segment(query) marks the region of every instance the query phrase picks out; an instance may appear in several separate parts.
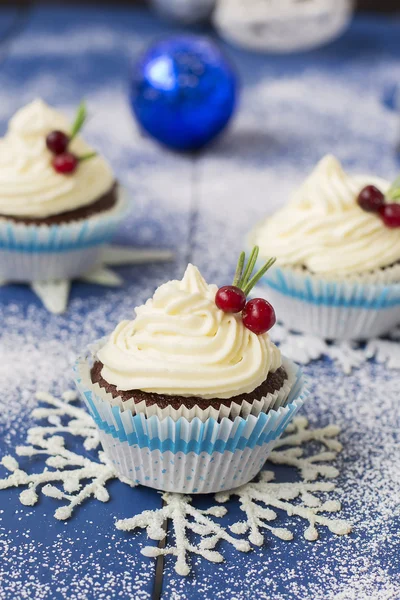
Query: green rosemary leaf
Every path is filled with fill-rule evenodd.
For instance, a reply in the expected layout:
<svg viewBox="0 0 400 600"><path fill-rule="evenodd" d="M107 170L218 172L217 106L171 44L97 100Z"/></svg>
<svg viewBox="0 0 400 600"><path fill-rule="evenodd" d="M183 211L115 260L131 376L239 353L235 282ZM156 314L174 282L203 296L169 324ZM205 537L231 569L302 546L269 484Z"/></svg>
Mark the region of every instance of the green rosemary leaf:
<svg viewBox="0 0 400 600"><path fill-rule="evenodd" d="M70 135L70 141L72 141L74 137L78 134L82 127L87 117L86 105L84 101L82 101L78 107L74 123L73 123Z"/></svg>
<svg viewBox="0 0 400 600"><path fill-rule="evenodd" d="M81 156L78 158L79 162L82 162L90 159L96 156L97 156L97 152L91 152Z"/></svg>
<svg viewBox="0 0 400 600"><path fill-rule="evenodd" d="M245 252L241 252L237 265L237 267L235 273L233 284L234 286L238 286L239 283L242 276L245 260Z"/></svg>
<svg viewBox="0 0 400 600"><path fill-rule="evenodd" d="M240 281L239 286L240 288L244 290L251 276L258 257L259 250L259 246L255 246L252 251L244 273Z"/></svg>
<svg viewBox="0 0 400 600"><path fill-rule="evenodd" d="M243 290L246 297L261 278L271 267L276 261L276 257L271 257L267 262L252 278L247 284Z"/></svg>

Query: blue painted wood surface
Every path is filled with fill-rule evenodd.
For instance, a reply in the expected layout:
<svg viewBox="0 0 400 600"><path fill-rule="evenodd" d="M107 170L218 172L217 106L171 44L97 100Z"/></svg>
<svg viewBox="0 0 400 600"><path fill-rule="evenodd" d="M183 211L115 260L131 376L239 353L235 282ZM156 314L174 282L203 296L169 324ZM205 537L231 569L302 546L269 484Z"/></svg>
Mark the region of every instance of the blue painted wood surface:
<svg viewBox="0 0 400 600"><path fill-rule="evenodd" d="M25 438L37 388L58 392L71 387L71 365L75 354L90 341L111 330L118 320L131 317L134 306L145 300L162 281L180 276L188 259L199 266L208 280L223 284L231 277L236 255L244 244L246 232L257 220L285 200L288 193L325 152L337 154L348 167L393 178L399 165L394 150L399 130L393 91L400 83L400 21L393 18L358 17L343 38L318 51L292 56L258 56L225 47L237 67L242 80L242 102L234 126L205 153L195 158L170 153L139 134L132 121L126 94L131 66L136 54L156 36L180 31L178 27L165 24L144 10L73 7L34 8L13 23L13 9L0 10L0 121L3 132L14 110L38 96L71 112L84 95L93 114L85 134L111 161L119 178L131 191L134 208L118 234L118 242L131 245L175 248L178 258L174 264L118 269L127 282L123 289L113 290L75 282L69 310L64 316L50 316L26 286L10 286L0 289L1 454L11 450ZM313 381L313 399L304 410L313 424L338 423L342 428L343 455L339 458L344 516L356 522L354 534L342 539L323 531L317 543L304 542L297 520L295 541L290 544L271 537L263 547L243 556L222 543L226 563L216 566L194 558L193 572L186 580L174 574L173 561L167 558L163 597L178 599L307 599L400 598L398 537L400 529L398 509L399 480L399 416L395 388L398 375L371 361L348 377L329 361L319 361L306 368ZM145 489L132 490L114 481L109 504L89 503L81 508L70 522L60 523L51 517L58 503L47 498L32 510L18 504L18 490L0 492L1 598L86 598L151 598L155 565L139 553L146 540L144 533L124 534L116 531L114 521L160 505L160 495ZM238 505L231 501L227 523L241 517Z"/></svg>

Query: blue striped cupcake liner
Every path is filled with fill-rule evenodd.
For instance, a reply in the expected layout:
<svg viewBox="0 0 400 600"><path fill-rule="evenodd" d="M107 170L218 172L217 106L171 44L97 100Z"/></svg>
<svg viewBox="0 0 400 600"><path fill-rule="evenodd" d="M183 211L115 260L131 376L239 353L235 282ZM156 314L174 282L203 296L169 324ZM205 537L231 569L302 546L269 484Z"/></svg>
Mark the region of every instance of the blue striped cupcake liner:
<svg viewBox="0 0 400 600"><path fill-rule="evenodd" d="M112 404L99 394L90 380L90 367L85 356L77 361L74 369L76 385L99 430L101 441L107 456L120 475L137 483L165 491L188 493L207 493L230 489L250 481L261 469L274 445L302 405L308 394L302 371L292 363L297 375L286 404L277 409L244 418L239 416L232 420L226 417L219 421L210 417L203 421L197 417L189 421L184 416L174 420L171 416L161 419L156 415L149 417L142 413L136 414Z"/></svg>
<svg viewBox="0 0 400 600"><path fill-rule="evenodd" d="M288 328L329 339L364 339L381 335L389 331L400 322L400 283L377 283L353 280L331 281L294 269L274 266L264 277L259 285L264 295L278 310L278 314Z"/></svg>
<svg viewBox="0 0 400 600"><path fill-rule="evenodd" d="M48 281L56 279L73 279L95 267L99 260L100 252L103 245L110 241L128 208L126 192L120 190L117 205L111 209L81 220L66 223L49 225L38 225L18 223L5 219L0 219L0 279L6 281L28 282L33 281Z"/></svg>

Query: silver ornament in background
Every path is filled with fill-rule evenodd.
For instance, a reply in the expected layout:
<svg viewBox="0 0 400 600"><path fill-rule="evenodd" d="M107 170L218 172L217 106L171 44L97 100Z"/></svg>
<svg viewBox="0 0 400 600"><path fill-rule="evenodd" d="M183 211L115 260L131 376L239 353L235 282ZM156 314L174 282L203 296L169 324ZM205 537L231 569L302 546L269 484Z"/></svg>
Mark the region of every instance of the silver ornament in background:
<svg viewBox="0 0 400 600"><path fill-rule="evenodd" d="M156 10L160 14L164 17L186 24L194 24L198 22L204 21L209 18L215 6L216 0L151 0L151 4Z"/></svg>
<svg viewBox="0 0 400 600"><path fill-rule="evenodd" d="M225 40L246 48L262 52L278 52L282 53L306 50L328 43L344 32L350 22L354 7L354 0L219 0L213 16L214 26Z"/></svg>

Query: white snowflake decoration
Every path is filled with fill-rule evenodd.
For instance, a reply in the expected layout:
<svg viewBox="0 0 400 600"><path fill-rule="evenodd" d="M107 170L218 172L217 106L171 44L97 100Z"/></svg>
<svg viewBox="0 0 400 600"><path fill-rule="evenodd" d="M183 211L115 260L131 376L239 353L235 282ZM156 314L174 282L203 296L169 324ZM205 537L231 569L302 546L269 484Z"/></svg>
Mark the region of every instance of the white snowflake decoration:
<svg viewBox="0 0 400 600"><path fill-rule="evenodd" d="M370 340L365 349L366 359L373 358L379 363L387 364L385 365L391 369L400 369L400 347L399 338L394 337L398 334L398 330L392 333L391 338L398 341L395 341L379 339Z"/></svg>
<svg viewBox="0 0 400 600"><path fill-rule="evenodd" d="M116 521L118 530L130 531L140 528L145 529L149 538L160 541L159 547L147 546L141 550L144 555L150 557L174 556L176 572L184 576L190 572L189 555L196 554L212 562L222 562L224 557L215 548L220 541L225 541L241 552L250 552L252 545L263 545L265 531L283 540L292 540L293 534L289 528L270 525L278 518L277 509L284 511L288 517L301 517L307 525L303 536L308 540L315 540L318 536L317 525L325 526L337 536L351 532L351 524L321 513L336 513L342 509L339 500L324 499L336 487L333 481L316 481L321 478L330 480L338 476L338 470L328 463L333 461L342 448L337 438L339 428L332 425L318 429L309 429L306 418L298 417L287 429L285 435L277 444L269 459L272 464L293 466L299 471L300 479L294 482L275 482L273 470L264 471L257 480L228 492L216 494L215 499L219 504L202 511L192 505L190 496L171 493L162 494L163 506L156 510L147 510L131 518ZM6 455L1 462L10 473L8 477L0 480L0 490L15 487L24 488L19 497L21 504L32 506L37 503L41 494L63 502L53 515L58 519L66 520L81 503L91 498L104 502L110 500L106 484L117 477L126 485L135 486L131 481L120 477L99 448L99 440L96 427L88 413L82 408L75 406L76 393L67 391L60 400L47 393L38 393L37 398L47 406L35 409L32 414L35 418L46 419L46 424L28 430L27 445L16 447L18 456L46 456L43 472L31 474L21 469L16 459ZM227 508L220 506L231 497L237 497L246 518L229 527L232 533L215 520L227 515ZM88 458L85 454L68 450L65 445L65 434L83 438L82 450L97 450L97 458ZM318 443L323 449L311 455L304 454L304 446L310 442ZM166 547L168 519L172 524L175 542ZM187 533L199 538L198 543L192 542ZM318 494L325 496L322 501Z"/></svg>
<svg viewBox="0 0 400 600"><path fill-rule="evenodd" d="M0 480L0 490L15 487L25 487L19 497L21 503L27 506L33 506L38 502L40 493L57 500L66 501L66 505L58 508L53 515L62 521L71 517L75 508L91 497L103 502L109 501L109 495L106 487L109 481L118 478L118 474L108 462L102 450L98 450L98 460L93 460L81 454L66 449L64 434L84 437L83 448L89 450L99 447L99 440L96 428L92 419L86 411L71 404L78 396L73 392L65 392L62 401L46 393L37 393L37 399L47 404L47 407L35 409L32 414L36 418L47 419L47 425L28 429L27 446L18 446L15 453L19 456L47 456L44 470L40 473L29 474L20 468L18 461L13 456L6 456L0 461L11 474L6 478ZM68 423L63 426L62 417L68 417ZM135 486L131 481L124 480L130 486ZM61 489L52 484L62 484Z"/></svg>
<svg viewBox="0 0 400 600"><path fill-rule="evenodd" d="M122 278L108 267L113 266L117 266L141 264L152 262L163 262L172 260L174 255L171 251L163 250L138 250L125 247L111 246L105 246L102 252L101 263L93 270L79 277L79 280L94 284L111 287L117 287L121 286L123 282ZM72 281L64 280L41 282L32 282L30 286L32 290L41 300L48 311L55 314L62 314L67 308L69 295ZM0 281L0 285L7 285L8 281Z"/></svg>
<svg viewBox="0 0 400 600"><path fill-rule="evenodd" d="M223 556L214 549L220 540L224 540L231 544L237 551L248 552L251 548L249 541L235 538L228 533L224 527L209 518L211 516L219 518L224 516L227 512L226 508L219 506L214 506L206 510L197 509L191 505L191 497L186 495L171 493L164 493L162 497L165 505L159 510L148 510L132 518L116 521L116 528L125 531L131 531L137 528L145 528L149 538L155 540L165 540L167 532L163 525L167 519L171 520L175 538L175 545L164 548L149 546L142 549L142 554L148 557L156 557L164 555L174 555L176 559L175 569L177 573L184 576L189 574L190 568L187 559L188 553L197 554L212 562L223 562ZM199 536L201 540L197 546L190 542L186 534L187 530Z"/></svg>
<svg viewBox="0 0 400 600"><path fill-rule="evenodd" d="M275 474L271 471L263 471L257 481L248 483L232 491L216 494L215 498L218 503L227 502L231 496L238 497L241 509L247 517L231 526L232 534L247 535L247 539L231 537L224 528L208 517L222 517L228 512L223 506L213 506L205 512L190 505L191 496L171 493L163 493L164 506L158 510L146 511L132 518L117 521L116 528L127 531L143 528L151 540L166 540L167 532L163 524L167 518L171 520L176 544L166 547L161 543L159 547L147 546L141 551L145 556L154 557L172 555L176 557L175 570L179 575L189 574L188 554L198 554L211 562L222 562L223 556L214 549L220 540L225 540L241 552L248 552L253 544L260 547L264 542L264 529L285 541L293 540L293 534L288 528L272 527L269 523L279 516L270 507L284 511L288 517L300 517L308 523L304 533L305 539L312 541L318 538L317 524L325 526L334 534L341 535L351 533L351 523L325 516L319 513L336 513L342 509L339 500L321 501L317 493L327 494L334 491L336 486L332 481L313 482L319 477L330 479L338 476L338 469L325 463L333 460L343 447L336 438L340 430L335 425L320 429L310 430L306 419L299 416L287 430L287 435L278 442L276 448L289 446L289 449L276 450L270 455L269 462L295 467L299 470L302 480L295 482L274 483ZM306 457L302 446L309 442L318 442L328 449ZM187 535L189 531L199 536L201 540L197 546L190 541ZM300 498L301 503L293 502Z"/></svg>
<svg viewBox="0 0 400 600"><path fill-rule="evenodd" d="M400 345L398 341L400 335L398 329L391 332L389 340L378 338L369 341L365 344L345 341L341 342L329 343L325 340L314 336L291 332L281 324L276 324L271 331L271 337L280 347L283 354L297 363L308 364L325 356L331 359L342 369L345 374L350 374L352 370L360 367L365 361L375 358L377 362L384 363L391 369L400 369Z"/></svg>
<svg viewBox="0 0 400 600"><path fill-rule="evenodd" d="M319 538L316 524L323 525L338 536L351 532L351 525L345 521L320 515L321 512L333 513L341 510L341 503L336 500L321 501L315 494L319 492L332 492L336 487L334 483L322 481L313 483L318 477L335 478L340 474L336 468L325 463L333 460L343 447L335 438L339 433L339 428L331 425L321 429L309 430L307 420L299 416L287 430L288 435L279 440L275 448L293 446L285 450L274 450L268 458L271 463L296 467L300 472L302 478L301 482L279 483L274 482L275 475L273 471L263 471L258 480L245 485L230 492L217 494L216 499L220 502L225 502L232 496L238 496L241 509L245 512L247 520L235 524L230 528L234 533L241 534L249 532L248 540L259 547L264 543L263 529L267 529L278 538L288 541L294 539L290 529L271 527L268 522L274 521L279 515L269 507L282 510L289 516L298 516L307 521L308 525L304 532L305 539L313 541ZM324 451L305 457L301 445L311 441L318 441L329 449ZM302 499L300 505L289 502L298 498Z"/></svg>

